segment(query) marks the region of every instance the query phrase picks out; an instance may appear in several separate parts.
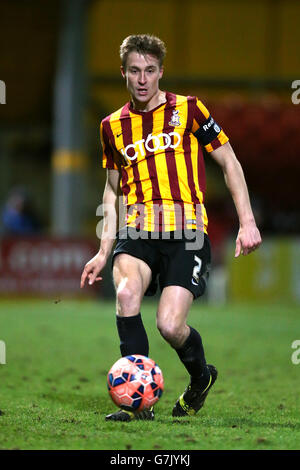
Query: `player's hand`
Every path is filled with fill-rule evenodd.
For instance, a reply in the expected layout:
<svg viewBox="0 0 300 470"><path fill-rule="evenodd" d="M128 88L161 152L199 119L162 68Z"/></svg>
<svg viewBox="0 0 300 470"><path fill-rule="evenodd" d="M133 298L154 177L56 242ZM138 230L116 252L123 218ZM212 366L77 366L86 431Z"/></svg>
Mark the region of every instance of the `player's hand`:
<svg viewBox="0 0 300 470"><path fill-rule="evenodd" d="M250 223L247 225L240 227L236 241L235 257L238 257L240 254L247 255L249 254L259 247L262 242L261 236L259 231L255 223Z"/></svg>
<svg viewBox="0 0 300 470"><path fill-rule="evenodd" d="M98 252L85 266L83 270L81 278L80 287L83 288L85 284L86 279L88 279L88 284L90 285L94 284L95 281L99 281L102 280L102 277L98 276L101 271L104 267L106 263L107 260L105 256L100 252Z"/></svg>

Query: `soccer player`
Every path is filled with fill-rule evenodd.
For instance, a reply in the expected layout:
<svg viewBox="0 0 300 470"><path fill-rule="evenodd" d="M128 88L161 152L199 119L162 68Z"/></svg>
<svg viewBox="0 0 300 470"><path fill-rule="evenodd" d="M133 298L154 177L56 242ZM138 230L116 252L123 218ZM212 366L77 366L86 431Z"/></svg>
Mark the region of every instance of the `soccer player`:
<svg viewBox="0 0 300 470"><path fill-rule="evenodd" d="M235 256L249 254L261 244L261 237L254 218L242 169L224 131L214 120L202 102L196 97L178 95L159 89L159 81L163 74L163 62L166 51L165 45L159 38L149 35L131 35L124 40L120 48L121 71L131 98L128 103L102 120L100 130L103 153L103 167L107 169L107 179L102 200L105 208L104 221L99 252L85 265L81 279L81 288L87 279L90 285L102 279L100 275L117 239L113 254L112 267L117 303L116 321L122 356L133 354L149 355L149 345L141 314L141 303L144 295L153 295L159 285L161 293L157 309L156 322L159 332L175 351L186 369L190 378L189 385L174 405L172 415L178 417L195 414L199 411L217 377L217 370L213 365L207 364L200 334L186 322L193 300L204 294L210 265L210 247L207 228L208 222L204 204L205 180L205 170L202 152L202 146L222 168L227 186L233 198L239 221L239 229L236 240ZM137 413L120 410L107 416L106 420L130 421L134 419L154 419L154 413L152 409ZM115 218L119 217L118 197L121 192L125 211L125 224L118 231L115 227Z"/></svg>

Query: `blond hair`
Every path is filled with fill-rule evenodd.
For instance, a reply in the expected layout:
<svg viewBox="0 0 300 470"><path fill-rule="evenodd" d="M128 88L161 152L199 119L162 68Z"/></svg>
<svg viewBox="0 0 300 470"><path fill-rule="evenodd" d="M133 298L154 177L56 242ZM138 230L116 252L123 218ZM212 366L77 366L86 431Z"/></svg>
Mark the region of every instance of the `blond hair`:
<svg viewBox="0 0 300 470"><path fill-rule="evenodd" d="M128 55L132 52L136 52L143 55L149 54L154 56L158 59L160 67L162 66L166 53L166 47L163 41L159 38L153 35L147 34L140 34L136 35L131 35L125 38L122 43L120 47L120 56L122 65L125 69Z"/></svg>

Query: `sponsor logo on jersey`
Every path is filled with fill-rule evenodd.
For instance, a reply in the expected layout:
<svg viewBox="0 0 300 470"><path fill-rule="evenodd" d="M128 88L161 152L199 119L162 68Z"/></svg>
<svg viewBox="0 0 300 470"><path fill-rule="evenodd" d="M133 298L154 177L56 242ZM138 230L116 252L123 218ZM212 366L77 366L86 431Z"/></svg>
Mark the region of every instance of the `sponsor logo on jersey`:
<svg viewBox="0 0 300 470"><path fill-rule="evenodd" d="M121 149L121 152L126 159L130 161L135 160L139 156L143 157L146 155L146 151L155 153L159 150L165 150L168 148L174 149L178 147L181 141L181 137L180 134L174 131L169 133L162 133L155 135L149 134L146 139L142 139L126 146L125 149ZM172 142L171 136L174 136L173 143Z"/></svg>
<svg viewBox="0 0 300 470"><path fill-rule="evenodd" d="M211 117L209 121L201 127L204 131L208 131L211 127L212 126L214 126L214 130L219 133L221 130L217 123L213 120L215 119Z"/></svg>

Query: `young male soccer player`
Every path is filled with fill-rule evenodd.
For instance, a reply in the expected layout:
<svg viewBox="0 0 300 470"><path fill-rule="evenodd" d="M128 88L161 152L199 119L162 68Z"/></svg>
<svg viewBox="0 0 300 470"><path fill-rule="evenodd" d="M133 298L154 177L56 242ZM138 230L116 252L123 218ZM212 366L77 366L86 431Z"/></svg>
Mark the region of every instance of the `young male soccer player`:
<svg viewBox="0 0 300 470"><path fill-rule="evenodd" d="M150 35L133 35L126 38L120 47L121 71L132 100L104 119L100 129L103 152L103 165L107 170L107 179L102 201L108 207L113 207L112 216L105 215L99 253L85 265L81 279L81 288L89 278L89 284L102 279L99 274L105 265L113 247L114 237L107 231L117 213L118 192L120 188L126 210L126 224L117 234L117 241L113 254L113 278L116 290L117 308L116 320L122 356L136 354L149 355L149 347L147 334L143 325L140 309L143 296L155 294L157 278L159 282L161 293L157 311L157 326L162 336L175 350L190 376L190 383L175 404L172 416L194 415L203 405L207 395L217 377L217 369L206 362L201 336L195 329L187 324L188 313L193 300L204 293L210 264L210 247L207 232L207 218L204 204L205 172L201 146L205 149L221 167L236 208L240 226L236 241L235 256L247 255L260 245L261 237L254 218L242 169L225 134L206 108L196 97L182 96L159 90L159 81L163 74L163 61L166 51L164 43L158 38ZM120 410L105 417L109 420L128 421L134 419L154 419L154 413L153 409L135 414ZM201 243L187 243L191 234L202 235Z"/></svg>

